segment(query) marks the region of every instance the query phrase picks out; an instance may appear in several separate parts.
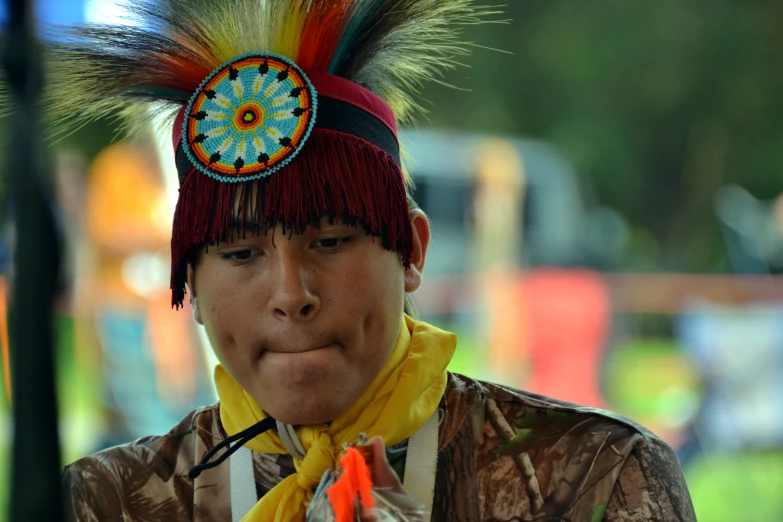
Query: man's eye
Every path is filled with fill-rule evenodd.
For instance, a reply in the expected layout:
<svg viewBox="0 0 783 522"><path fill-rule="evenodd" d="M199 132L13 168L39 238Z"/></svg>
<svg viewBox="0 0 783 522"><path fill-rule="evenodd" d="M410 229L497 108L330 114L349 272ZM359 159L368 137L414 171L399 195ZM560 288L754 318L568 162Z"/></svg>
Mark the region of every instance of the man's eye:
<svg viewBox="0 0 783 522"><path fill-rule="evenodd" d="M334 249L338 247L347 242L348 238L325 238L314 241L314 244L316 247L326 249Z"/></svg>
<svg viewBox="0 0 783 522"><path fill-rule="evenodd" d="M235 251L221 253L220 256L223 259L240 262L249 260L254 256L254 251L249 249L244 249Z"/></svg>

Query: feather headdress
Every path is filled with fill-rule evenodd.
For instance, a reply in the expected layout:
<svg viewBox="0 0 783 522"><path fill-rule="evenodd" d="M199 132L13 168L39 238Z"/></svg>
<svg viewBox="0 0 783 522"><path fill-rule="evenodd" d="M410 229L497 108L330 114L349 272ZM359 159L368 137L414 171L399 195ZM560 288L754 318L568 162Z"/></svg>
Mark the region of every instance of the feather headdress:
<svg viewBox="0 0 783 522"><path fill-rule="evenodd" d="M172 235L172 303L179 306L184 298L187 257L196 249L250 230L257 234L279 224L295 233L318 223L323 215L364 226L369 233L382 238L386 247L398 251L407 264L411 249L406 180L400 164L396 124L409 123L420 108L414 96L423 81L441 81L443 70L456 66L458 56L467 52L459 37L459 25L478 23L495 12L477 8L472 0L168 0L134 0L122 4L130 19L128 25L93 25L54 29L45 50L47 82L44 99L44 117L55 134L69 132L95 119L119 114L130 128L149 125L150 114L165 115L175 124L173 133L181 186ZM312 110L314 122L296 123L292 128L303 144L294 152L289 137L281 138L293 152L275 167L252 179L239 176L250 168L240 152L249 146L265 163L270 161L261 141L224 145L218 153L193 148L208 138L195 121L218 118L202 107L219 107L220 98L206 82L223 73L235 87L244 78L241 67L265 70L262 55L279 61L279 75L295 72L290 94L312 87L312 105L299 101L297 106L279 105L299 116ZM226 147L233 151L226 176L211 176L212 163L226 156ZM235 120L235 125L256 123L261 113L255 109L242 113L246 121ZM231 178L230 168L236 167L236 179ZM262 92L267 84L257 83Z"/></svg>

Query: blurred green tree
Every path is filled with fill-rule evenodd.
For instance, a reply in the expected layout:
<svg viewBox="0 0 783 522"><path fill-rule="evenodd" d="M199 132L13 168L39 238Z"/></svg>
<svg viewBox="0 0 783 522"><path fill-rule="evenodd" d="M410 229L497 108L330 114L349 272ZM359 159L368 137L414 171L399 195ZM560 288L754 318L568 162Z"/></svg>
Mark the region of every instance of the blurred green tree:
<svg viewBox="0 0 783 522"><path fill-rule="evenodd" d="M560 146L575 163L586 186L593 187L598 202L621 210L641 238L626 261L624 269L656 267L661 270L714 271L726 267L725 252L711 205L717 188L727 183L738 183L760 198L774 198L783 188L783 117L783 64L781 59L783 3L770 0L739 2L729 0L632 2L609 0L601 2L568 2L561 0L514 0L502 8L513 21L508 26L482 25L465 28L466 40L513 53L505 54L476 49L467 69L458 69L448 79L464 91L435 86L425 88L424 96L435 101L428 119L432 125L514 134L543 139Z"/></svg>

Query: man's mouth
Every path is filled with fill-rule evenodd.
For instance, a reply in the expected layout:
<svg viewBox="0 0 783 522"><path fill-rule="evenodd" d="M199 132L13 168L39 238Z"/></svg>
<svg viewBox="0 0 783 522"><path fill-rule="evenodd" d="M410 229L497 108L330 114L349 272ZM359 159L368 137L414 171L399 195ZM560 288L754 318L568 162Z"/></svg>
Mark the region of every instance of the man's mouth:
<svg viewBox="0 0 783 522"><path fill-rule="evenodd" d="M328 343L322 344L317 344L300 346L287 346L278 348L278 347L264 349L262 353L286 354L290 354L290 355L306 353L321 350L336 347L336 343Z"/></svg>

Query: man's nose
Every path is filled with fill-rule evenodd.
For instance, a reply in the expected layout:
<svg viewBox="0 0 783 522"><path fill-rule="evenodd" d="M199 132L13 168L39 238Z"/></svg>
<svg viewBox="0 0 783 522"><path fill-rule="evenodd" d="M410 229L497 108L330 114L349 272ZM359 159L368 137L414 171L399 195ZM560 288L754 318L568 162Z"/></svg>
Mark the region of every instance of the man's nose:
<svg viewBox="0 0 783 522"><path fill-rule="evenodd" d="M302 321L309 320L318 314L321 302L314 288L314 280L313 271L307 267L305 263L296 252L289 252L284 249L277 249L276 254L273 258L273 291L269 303L270 310L276 317L287 320Z"/></svg>

